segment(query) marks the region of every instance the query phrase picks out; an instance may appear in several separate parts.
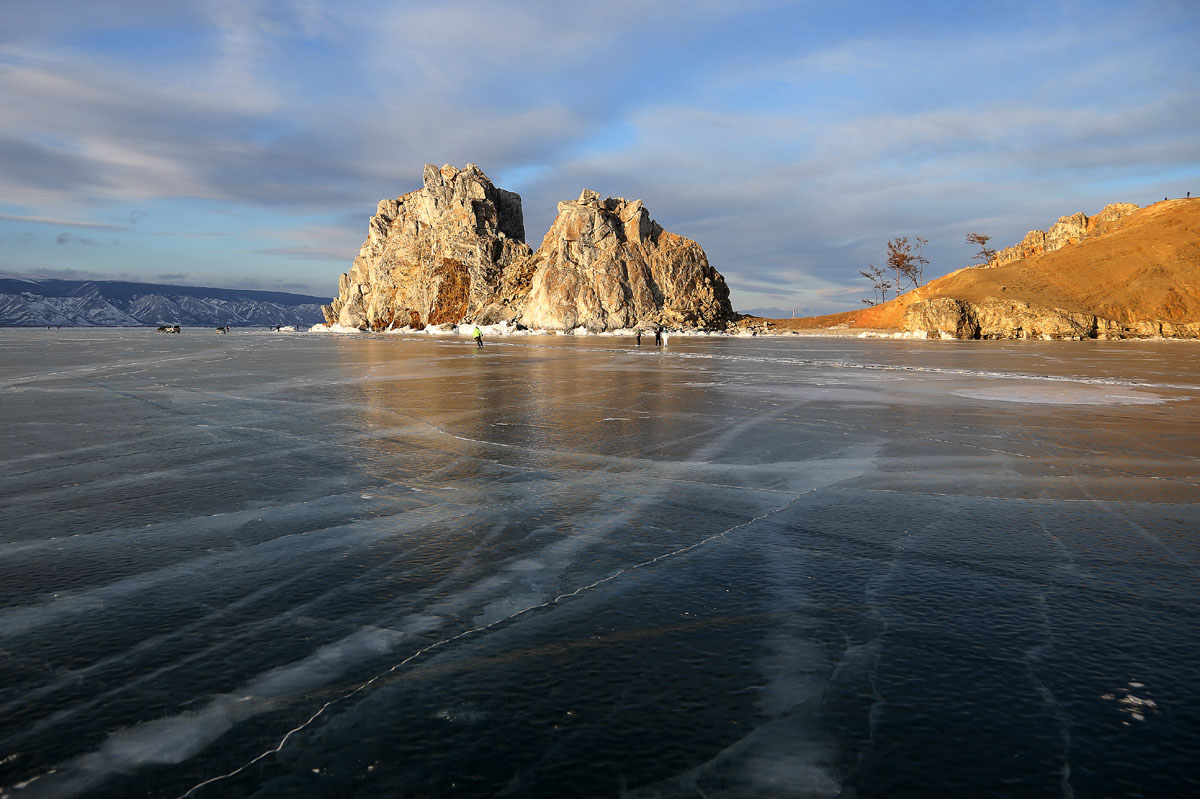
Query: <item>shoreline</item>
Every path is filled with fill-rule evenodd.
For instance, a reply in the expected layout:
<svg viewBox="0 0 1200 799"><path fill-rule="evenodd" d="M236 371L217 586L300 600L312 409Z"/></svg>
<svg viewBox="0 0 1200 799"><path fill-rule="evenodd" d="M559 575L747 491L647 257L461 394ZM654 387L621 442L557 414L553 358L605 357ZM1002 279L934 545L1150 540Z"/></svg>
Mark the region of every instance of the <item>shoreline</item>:
<svg viewBox="0 0 1200 799"><path fill-rule="evenodd" d="M686 329L662 328L668 338L680 337L689 338L859 338L868 337L891 338L891 331L881 329L873 330L834 329L775 331L737 327L726 330ZM403 327L377 331L320 323L310 327L306 332L321 334L335 334L459 336L470 337L476 324L453 324L431 325L421 328ZM519 328L502 323L498 325L478 325L484 337L561 336L590 337L634 337L637 331L632 328L601 331L592 331L582 328L566 330ZM643 338L653 343L653 332L642 330Z"/></svg>
<svg viewBox="0 0 1200 799"><path fill-rule="evenodd" d="M838 328L775 329L691 330L665 330L666 338L711 339L866 339L923 342L944 342L951 341L976 342L1200 342L1200 338L1190 337L1149 336L1056 338L1050 337L961 339L947 334L931 336L924 331L901 331L883 328ZM257 325L231 326L231 333L270 333L277 335L314 333L332 335L461 337L470 338L475 325L437 325L419 329L407 327L376 331L319 323L306 328L284 329L277 331ZM489 325L479 327L486 338L504 339L534 336L555 336L611 338L633 338L636 332L630 328L608 331L529 329ZM154 326L65 325L55 327L57 331L138 330L156 331ZM39 325L26 326L4 325L0 330L21 331L46 329ZM193 325L181 328L186 332L211 332L211 326ZM644 343L654 347L652 334L643 330Z"/></svg>
<svg viewBox="0 0 1200 799"><path fill-rule="evenodd" d="M1198 338L1169 337L1159 336L1112 338L1047 338L1039 337L992 339L962 339L948 335L929 335L924 331L900 331L881 328L839 328L793 330L752 330L744 328L728 331L695 329L689 330L664 330L668 338L721 338L742 339L757 338L780 339L864 339L934 342L1082 342L1090 341L1151 342L1175 341L1180 342L1200 342ZM475 325L432 325L421 329L405 327L379 331L372 331L320 323L303 332L326 334L392 336L449 336L470 338ZM508 338L534 336L561 336L613 338L633 338L636 330L591 331L581 328L570 330L559 330L519 328L503 325L478 326L485 338ZM649 339L648 344L654 346L652 336L643 331L643 337Z"/></svg>

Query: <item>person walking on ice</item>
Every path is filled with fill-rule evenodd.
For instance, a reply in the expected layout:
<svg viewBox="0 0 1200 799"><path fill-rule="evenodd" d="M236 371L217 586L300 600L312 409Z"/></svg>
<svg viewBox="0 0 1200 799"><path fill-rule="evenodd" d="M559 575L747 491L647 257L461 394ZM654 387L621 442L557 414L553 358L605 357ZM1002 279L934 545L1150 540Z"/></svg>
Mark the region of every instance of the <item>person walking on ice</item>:
<svg viewBox="0 0 1200 799"><path fill-rule="evenodd" d="M483 337L482 332L478 326L475 326L473 332L473 337L478 348L483 348Z"/></svg>
<svg viewBox="0 0 1200 799"><path fill-rule="evenodd" d="M662 328L655 328L655 345L659 346L663 344L662 332Z"/></svg>

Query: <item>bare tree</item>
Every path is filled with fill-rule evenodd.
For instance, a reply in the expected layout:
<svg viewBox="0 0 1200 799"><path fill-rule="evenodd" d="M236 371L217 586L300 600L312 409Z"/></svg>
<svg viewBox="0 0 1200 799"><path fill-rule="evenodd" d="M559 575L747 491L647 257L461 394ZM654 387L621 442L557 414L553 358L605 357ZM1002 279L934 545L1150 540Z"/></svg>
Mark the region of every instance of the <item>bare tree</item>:
<svg viewBox="0 0 1200 799"><path fill-rule="evenodd" d="M913 262L915 269L915 277L914 286L919 286L923 280L923 269L929 263L928 259L923 256L923 247L928 244L928 240L918 236L915 237L916 245L916 250Z"/></svg>
<svg viewBox="0 0 1200 799"><path fill-rule="evenodd" d="M915 237L915 252L914 244L910 243L907 237L899 237L887 243L888 263L890 268L895 271L897 297L901 291L903 279L911 282L914 288L920 286L923 275L923 269L929 262L923 255L923 246L928 243L926 239Z"/></svg>
<svg viewBox="0 0 1200 799"><path fill-rule="evenodd" d="M972 261L987 264L996 257L996 250L986 247L991 237L980 233L970 233L966 235L966 243L979 246L979 251Z"/></svg>
<svg viewBox="0 0 1200 799"><path fill-rule="evenodd" d="M873 265L869 265L869 271L861 269L858 273L872 282L874 294L873 293L874 300L870 300L864 299L863 302L868 305L875 305L887 301L887 293L891 286L889 282L883 279L885 272L886 271Z"/></svg>
<svg viewBox="0 0 1200 799"><path fill-rule="evenodd" d="M865 278L872 281L873 285L873 299L862 299L863 304L872 305L878 304L879 292L878 286L874 281L874 279L871 273L865 270L859 270L859 274Z"/></svg>

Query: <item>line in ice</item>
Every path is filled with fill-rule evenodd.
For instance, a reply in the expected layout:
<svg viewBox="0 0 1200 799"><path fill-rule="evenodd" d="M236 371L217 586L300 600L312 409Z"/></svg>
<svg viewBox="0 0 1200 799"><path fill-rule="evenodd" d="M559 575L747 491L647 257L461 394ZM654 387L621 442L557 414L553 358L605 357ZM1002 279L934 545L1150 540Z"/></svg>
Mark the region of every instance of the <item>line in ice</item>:
<svg viewBox="0 0 1200 799"><path fill-rule="evenodd" d="M180 747L179 730L173 728L174 721L165 719L159 722L150 722L137 733L122 733L113 742L119 756L121 750L129 751L131 747L144 749L158 762L178 762L191 756L196 750L189 748L196 742L184 741ZM206 722L215 722L216 726L208 724L210 731L217 727L224 728L229 721L236 721L255 714L257 705L242 700L256 695L257 691L250 690L235 696L218 697L204 713ZM60 788L66 788L68 793L58 792L59 796L73 795L83 791L103 778L109 770L95 768L97 758L104 759L106 753L97 753L77 760L79 767L67 773L60 771L55 778ZM864 460L860 453L846 459L841 459L841 469L822 469L797 486L787 493L796 495L774 513L787 507L801 495L810 491L839 481L848 468L859 474ZM788 408L773 408L753 419L747 420L709 441L694 457L704 458L712 451L720 450L727 442L744 433L745 429L767 419L787 412ZM509 618L513 618L537 607L543 607L587 590L594 585L580 587L570 594L561 595L548 602L534 600L530 607L510 612L514 608L519 608L519 600L511 603L508 608L503 608L501 603L493 603L494 610L500 611L493 616L493 623L485 625L476 623L480 630L492 627ZM736 525L687 547L680 548L676 554L701 546L709 540L751 523L761 517L756 516L746 522ZM618 576L625 571L655 562L673 553L665 553L649 561L630 567L595 583L599 585ZM290 667L271 671L271 675L292 674L297 669ZM491 581L484 581L479 587L486 588L493 587ZM454 640L472 632L468 631L448 640ZM582 539L572 538L574 544L578 544ZM394 669L404 664L395 664ZM351 636L350 640L357 640L355 636ZM142 756L142 762L149 762ZM770 512L761 516L770 516ZM53 771L42 776L49 776Z"/></svg>
<svg viewBox="0 0 1200 799"><path fill-rule="evenodd" d="M1143 388L1175 389L1195 392L1200 389L1200 385L1144 381L1132 379L1090 377L1063 375L1046 375L946 367L887 364L826 359L799 358L784 356L760 356L680 351L645 353L656 356L683 359L719 360L822 367L828 368L909 372L1003 379L1029 380ZM628 349L611 347L579 347L537 344L529 342L497 341L495 346L561 350L577 353L598 352L631 355L639 354Z"/></svg>
<svg viewBox="0 0 1200 799"><path fill-rule="evenodd" d="M164 364L191 361L208 362L215 360L229 360L230 357L210 358L206 361L204 357L213 355L217 352L211 349L172 357L162 357L158 355L151 355L141 358L113 363L90 364L56 369L52 371L38 372L20 376L0 379L0 390L7 389L48 380L58 380L105 372L136 369L140 367L160 367ZM242 351L248 347L241 347Z"/></svg>
<svg viewBox="0 0 1200 799"><path fill-rule="evenodd" d="M1179 477L1149 474L1090 463L1084 458L1079 465L1083 468L1105 471L1117 475L1157 480L1192 486L1200 486L1200 482ZM1049 451L1051 455L1066 452L1081 456L1104 456L1104 452L1068 446L1059 442L1048 443L1044 441L1007 438L1008 443L1018 444ZM991 448L965 442L928 436L914 435L912 438L968 448L977 449L1020 458L1031 459L1035 456L1004 449ZM794 422L811 426L820 425L828 427L839 427L866 433L874 432L873 428L830 418L822 418L815 422ZM1181 460L1189 456L1171 456ZM1060 501L1072 501L1067 498ZM1105 500L1095 499L1099 502Z"/></svg>
<svg viewBox="0 0 1200 799"><path fill-rule="evenodd" d="M177 799L186 799L202 788L237 775L271 755L279 753L293 736L307 728L333 706L359 694L383 678L430 652L462 639L491 629L537 610L553 606L614 581L624 574L688 553L738 530L787 510L803 496L817 489L811 488L794 495L784 504L765 513L715 533L686 546L661 554L628 567L621 568L609 575L540 603L528 606L489 623L471 628L423 647L347 692L324 703L305 721L285 733L276 745L264 751L242 765L226 773L209 778L189 788Z"/></svg>

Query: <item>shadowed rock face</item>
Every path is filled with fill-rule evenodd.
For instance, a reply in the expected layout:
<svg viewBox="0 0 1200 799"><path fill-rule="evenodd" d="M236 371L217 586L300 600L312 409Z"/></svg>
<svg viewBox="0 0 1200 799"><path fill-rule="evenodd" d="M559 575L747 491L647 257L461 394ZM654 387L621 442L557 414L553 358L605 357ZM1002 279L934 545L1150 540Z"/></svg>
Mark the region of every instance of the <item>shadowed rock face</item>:
<svg viewBox="0 0 1200 799"><path fill-rule="evenodd" d="M641 202L610 198L602 201L596 192L584 190L578 200L558 203L558 216L533 259L531 288L522 313L522 321L530 327L560 329L583 327L595 330L626 328L639 324L658 324L675 327L724 327L733 317L723 276L710 266L703 250L696 242L663 230L651 217Z"/></svg>
<svg viewBox="0 0 1200 799"><path fill-rule="evenodd" d="M369 226L368 236L350 270L339 278L339 297L323 309L327 322L368 329L434 324L487 317L512 318L516 311L501 304L504 269L533 254L525 243L521 201L517 194L496 188L475 164L463 168L425 166L423 188L396 199L381 201Z"/></svg>
<svg viewBox="0 0 1200 799"><path fill-rule="evenodd" d="M733 317L726 284L696 242L665 231L651 219L640 200L601 199L586 189L577 201L559 203L558 217L535 255L525 243L520 196L494 187L478 167L469 163L465 169L425 167L424 188L394 200L382 201L370 224L368 237L349 272L340 277L339 297L323 309L328 322L368 329L470 321L485 324L508 320L539 328L608 330L641 324L709 328L723 328Z"/></svg>

